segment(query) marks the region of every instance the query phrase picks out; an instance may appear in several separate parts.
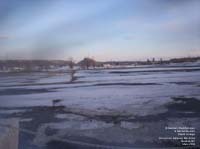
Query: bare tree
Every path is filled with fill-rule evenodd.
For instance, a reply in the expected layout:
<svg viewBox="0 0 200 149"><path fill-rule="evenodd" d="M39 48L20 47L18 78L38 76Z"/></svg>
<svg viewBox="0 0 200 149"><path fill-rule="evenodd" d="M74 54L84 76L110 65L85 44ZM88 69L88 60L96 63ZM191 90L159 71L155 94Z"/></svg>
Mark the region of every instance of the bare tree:
<svg viewBox="0 0 200 149"><path fill-rule="evenodd" d="M70 81L71 82L72 82L76 79L75 74L76 71L75 71L74 67L75 63L73 59L74 58L69 58L69 65L68 63L69 67Z"/></svg>
<svg viewBox="0 0 200 149"><path fill-rule="evenodd" d="M94 59L88 58L87 57L85 58L81 61L80 60L79 65L84 69L90 69L88 68L92 67L94 68L96 65L96 61Z"/></svg>

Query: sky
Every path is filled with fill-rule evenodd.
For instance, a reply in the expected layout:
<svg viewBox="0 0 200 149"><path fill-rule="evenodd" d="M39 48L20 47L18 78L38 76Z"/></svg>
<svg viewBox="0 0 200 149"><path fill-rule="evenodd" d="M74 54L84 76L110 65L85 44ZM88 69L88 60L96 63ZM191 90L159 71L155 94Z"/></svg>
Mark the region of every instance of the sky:
<svg viewBox="0 0 200 149"><path fill-rule="evenodd" d="M66 60L72 57L77 61L85 57L91 57L97 60L103 61L118 60L143 60L149 58L168 58L192 56L200 56L200 0L0 0L0 59L59 59Z"/></svg>

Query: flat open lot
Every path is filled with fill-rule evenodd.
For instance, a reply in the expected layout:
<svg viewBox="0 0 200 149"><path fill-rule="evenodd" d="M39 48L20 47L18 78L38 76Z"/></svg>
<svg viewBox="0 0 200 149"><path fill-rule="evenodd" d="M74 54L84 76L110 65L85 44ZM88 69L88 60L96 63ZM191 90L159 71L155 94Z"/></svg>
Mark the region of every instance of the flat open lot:
<svg viewBox="0 0 200 149"><path fill-rule="evenodd" d="M90 147L95 148L95 144L107 146L126 148L130 147L172 147L181 145L176 141L162 141L158 139L159 137L170 136L172 133L165 130L165 126L176 127L194 127L196 130L196 146L200 146L200 67L169 67L165 68L143 68L121 69L91 70L81 70L76 73L76 79L73 83L69 83L69 75L65 73L4 73L0 74L0 119L15 118L19 118L21 129L29 130L35 134L20 131L20 149L39 149L86 148ZM60 101L54 106L52 101L57 99Z"/></svg>

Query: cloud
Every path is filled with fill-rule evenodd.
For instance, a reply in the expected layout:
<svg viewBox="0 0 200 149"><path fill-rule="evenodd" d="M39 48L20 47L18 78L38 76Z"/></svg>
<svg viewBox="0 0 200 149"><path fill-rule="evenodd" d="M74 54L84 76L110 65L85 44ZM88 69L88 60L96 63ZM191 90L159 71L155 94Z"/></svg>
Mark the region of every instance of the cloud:
<svg viewBox="0 0 200 149"><path fill-rule="evenodd" d="M9 39L11 37L4 35L0 35L0 40Z"/></svg>

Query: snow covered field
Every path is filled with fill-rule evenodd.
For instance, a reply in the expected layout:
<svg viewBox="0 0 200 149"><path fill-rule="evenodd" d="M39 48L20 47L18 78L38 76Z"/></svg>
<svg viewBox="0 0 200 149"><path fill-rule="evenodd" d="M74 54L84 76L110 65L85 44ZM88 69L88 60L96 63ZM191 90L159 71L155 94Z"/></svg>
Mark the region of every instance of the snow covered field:
<svg viewBox="0 0 200 149"><path fill-rule="evenodd" d="M31 135L24 132L20 132L20 149L60 148L64 147L72 148L76 147L83 148L83 144L77 142L84 142L86 143L125 148L132 147L172 147L180 144L176 142L161 142L158 137L168 136L171 132L166 132L164 128L167 126L178 126L196 127L196 145L200 145L199 139L200 125L200 67L169 67L167 68L139 68L117 69L93 70L80 70L75 74L76 79L73 83L69 83L69 75L66 73L26 73L22 74L18 73L4 73L0 74L0 119L16 117L20 119L20 128L31 130L37 134ZM52 105L52 101L58 99L61 101L54 107ZM74 143L59 141L57 138L75 141Z"/></svg>

